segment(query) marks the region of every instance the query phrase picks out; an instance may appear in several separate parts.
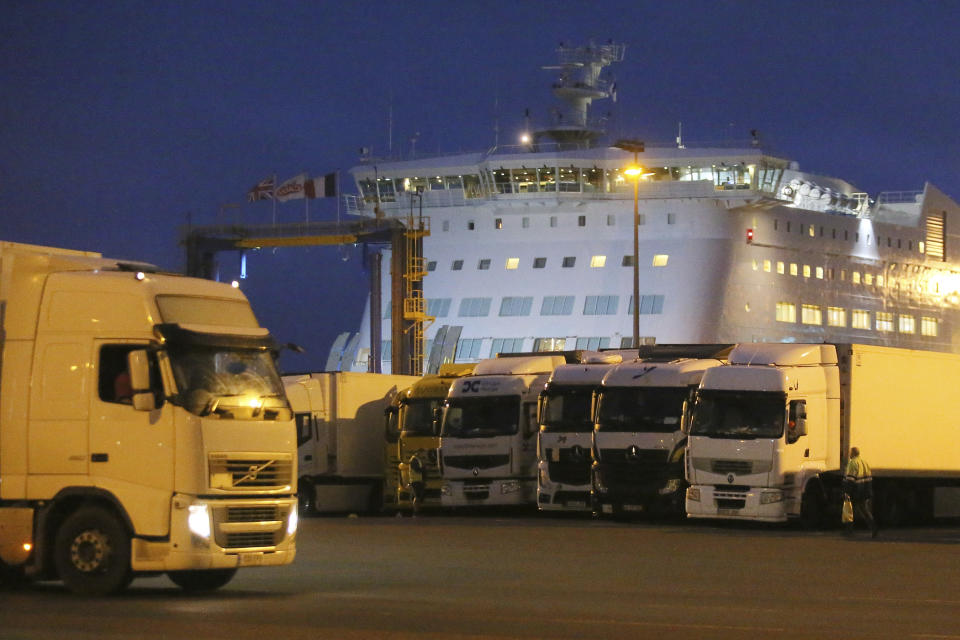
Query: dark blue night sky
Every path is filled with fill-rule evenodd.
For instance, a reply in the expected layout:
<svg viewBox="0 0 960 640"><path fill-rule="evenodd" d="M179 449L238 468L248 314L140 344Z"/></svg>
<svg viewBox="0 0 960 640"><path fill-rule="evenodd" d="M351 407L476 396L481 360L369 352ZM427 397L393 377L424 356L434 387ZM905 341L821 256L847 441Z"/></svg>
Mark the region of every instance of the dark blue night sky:
<svg viewBox="0 0 960 640"><path fill-rule="evenodd" d="M513 143L529 107L534 123L546 121L552 101L548 90L557 44L612 40L627 44L626 61L611 68L618 80L618 102L596 104L597 112L612 112L611 134L671 142L681 121L686 142L747 140L751 129L759 130L764 145L813 172L840 177L867 191L920 190L927 180L960 199L960 73L956 39L960 26L960 1L726 2L362 2L48 2L5 0L0 29L0 239L102 251L105 255L150 261L172 271L184 268L177 230L190 219L198 225L221 221L270 222L270 203L244 204L246 190L273 173L282 181L302 171L318 176L354 165L362 145L381 155L409 155L415 133L417 153L482 150L494 145L497 122L500 144ZM286 369L320 368L336 333L357 329L367 288L359 248L271 250L250 256L245 288L261 321L280 339L304 344L309 354L284 357ZM312 219L335 219L338 210L333 199L310 201ZM303 220L303 200L278 205L278 221ZM237 270L236 258L226 257L223 271Z"/></svg>

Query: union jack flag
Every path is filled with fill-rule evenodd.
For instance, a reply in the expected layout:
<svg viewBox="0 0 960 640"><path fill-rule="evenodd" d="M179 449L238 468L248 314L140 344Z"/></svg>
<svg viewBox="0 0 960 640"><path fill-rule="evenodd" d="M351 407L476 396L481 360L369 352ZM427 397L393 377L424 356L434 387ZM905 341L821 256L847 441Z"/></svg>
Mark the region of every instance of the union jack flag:
<svg viewBox="0 0 960 640"><path fill-rule="evenodd" d="M258 183L248 191L247 196L249 202L272 199L274 197L275 177L270 177L263 180Z"/></svg>

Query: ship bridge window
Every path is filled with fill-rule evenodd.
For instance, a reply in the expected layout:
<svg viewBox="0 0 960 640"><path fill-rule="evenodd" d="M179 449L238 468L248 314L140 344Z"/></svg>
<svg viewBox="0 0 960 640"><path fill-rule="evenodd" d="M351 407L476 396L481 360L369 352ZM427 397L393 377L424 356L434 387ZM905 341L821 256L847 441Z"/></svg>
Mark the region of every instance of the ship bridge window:
<svg viewBox="0 0 960 640"><path fill-rule="evenodd" d="M459 317L484 317L488 316L492 299L488 297L477 297L475 298L463 298L461 301L458 314Z"/></svg>
<svg viewBox="0 0 960 640"><path fill-rule="evenodd" d="M462 186L466 198L479 198L484 196L479 175L473 174L468 174L463 176L462 177Z"/></svg>
<svg viewBox="0 0 960 640"><path fill-rule="evenodd" d="M461 176L446 176L445 179L447 189L463 189L463 181Z"/></svg>
<svg viewBox="0 0 960 640"><path fill-rule="evenodd" d="M513 184L510 179L510 172L506 169L493 170L493 180L495 192L501 194L508 194L513 192Z"/></svg>
<svg viewBox="0 0 960 640"><path fill-rule="evenodd" d="M514 193L538 192L538 181L536 169L531 168L529 169L524 167L519 169L512 169L511 172L514 185Z"/></svg>
<svg viewBox="0 0 960 640"><path fill-rule="evenodd" d="M539 191L553 192L557 191L556 172L556 168L544 166L538 170L538 179Z"/></svg>
<svg viewBox="0 0 960 640"><path fill-rule="evenodd" d="M925 317L921 317L921 335L926 336L934 337L938 336L938 319L933 317Z"/></svg>
<svg viewBox="0 0 960 640"><path fill-rule="evenodd" d="M640 346L651 345L656 345L656 340L655 336L639 336L638 343ZM624 349L634 348L633 340L632 337L622 337L620 347Z"/></svg>
<svg viewBox="0 0 960 640"><path fill-rule="evenodd" d="M580 169L575 167L565 168L561 167L559 170L559 191L564 192L580 192Z"/></svg>
<svg viewBox="0 0 960 640"><path fill-rule="evenodd" d="M439 176L433 176L428 179L429 189L432 190L444 190L446 187L445 182L443 177Z"/></svg>
<svg viewBox="0 0 960 640"><path fill-rule="evenodd" d="M714 184L716 188L725 190L750 188L750 176L745 166L739 164L731 166L722 163L718 165L711 166L713 176Z"/></svg>
<svg viewBox="0 0 960 640"><path fill-rule="evenodd" d="M523 338L500 338L494 339L492 341L489 357L493 358L494 357L501 353L518 353L523 351Z"/></svg>
<svg viewBox="0 0 960 640"><path fill-rule="evenodd" d="M503 297L499 313L500 316L529 316L532 305L532 297L528 296L526 297Z"/></svg>
<svg viewBox="0 0 960 640"><path fill-rule="evenodd" d="M583 170L583 190L586 192L601 192L603 189L603 178L604 172L595 167L593 168Z"/></svg>
<svg viewBox="0 0 960 640"><path fill-rule="evenodd" d="M407 192L416 193L418 190L422 192L428 189L429 182L426 177L412 177L403 179L402 184L402 190Z"/></svg>
<svg viewBox="0 0 960 640"><path fill-rule="evenodd" d="M583 311L583 315L615 315L617 312L619 296L615 295L596 295L592 296L586 296Z"/></svg>
<svg viewBox="0 0 960 640"><path fill-rule="evenodd" d="M544 296L540 312L541 316L564 315L571 315L574 302L574 296Z"/></svg>
<svg viewBox="0 0 960 640"><path fill-rule="evenodd" d="M576 340L576 344L575 349L580 350L589 350L596 351L609 347L609 337L578 337Z"/></svg>

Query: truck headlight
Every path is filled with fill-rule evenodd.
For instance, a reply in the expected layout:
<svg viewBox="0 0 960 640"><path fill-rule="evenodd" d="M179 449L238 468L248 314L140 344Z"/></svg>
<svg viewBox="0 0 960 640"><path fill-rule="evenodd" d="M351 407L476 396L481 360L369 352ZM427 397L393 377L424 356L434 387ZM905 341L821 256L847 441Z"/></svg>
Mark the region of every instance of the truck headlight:
<svg viewBox="0 0 960 640"><path fill-rule="evenodd" d="M287 532L288 536L292 536L296 533L298 526L298 517L297 508L295 504L290 510L289 517L288 515Z"/></svg>
<svg viewBox="0 0 960 640"><path fill-rule="evenodd" d="M761 493L760 498L760 504L770 504L780 502L783 500L783 495L782 491L778 490L772 491L765 491Z"/></svg>
<svg viewBox="0 0 960 640"><path fill-rule="evenodd" d="M661 495L667 495L675 493L680 487L680 479L670 479L657 491Z"/></svg>
<svg viewBox="0 0 960 640"><path fill-rule="evenodd" d="M505 481L501 486L501 494L506 494L515 493L520 490L520 485L519 481L513 480Z"/></svg>
<svg viewBox="0 0 960 640"><path fill-rule="evenodd" d="M192 534L205 540L209 540L211 532L211 526L208 506L205 504L192 504L188 506L188 516L187 521L189 530Z"/></svg>
<svg viewBox="0 0 960 640"><path fill-rule="evenodd" d="M701 492L699 487L688 487L686 494L686 499L690 501L699 502L701 499Z"/></svg>

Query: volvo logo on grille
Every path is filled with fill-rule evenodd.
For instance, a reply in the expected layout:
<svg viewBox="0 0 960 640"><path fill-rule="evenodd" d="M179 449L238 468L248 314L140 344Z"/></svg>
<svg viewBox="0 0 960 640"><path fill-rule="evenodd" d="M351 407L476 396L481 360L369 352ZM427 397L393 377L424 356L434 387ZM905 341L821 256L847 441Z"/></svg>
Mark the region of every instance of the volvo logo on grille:
<svg viewBox="0 0 960 640"><path fill-rule="evenodd" d="M640 459L641 453L640 449L635 443L626 449L625 458L630 462L638 462Z"/></svg>
<svg viewBox="0 0 960 640"><path fill-rule="evenodd" d="M733 484L735 478L734 474L731 473L727 475L727 479L728 483Z"/></svg>

